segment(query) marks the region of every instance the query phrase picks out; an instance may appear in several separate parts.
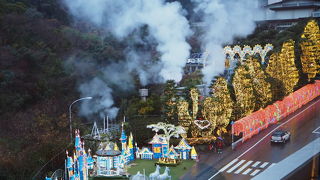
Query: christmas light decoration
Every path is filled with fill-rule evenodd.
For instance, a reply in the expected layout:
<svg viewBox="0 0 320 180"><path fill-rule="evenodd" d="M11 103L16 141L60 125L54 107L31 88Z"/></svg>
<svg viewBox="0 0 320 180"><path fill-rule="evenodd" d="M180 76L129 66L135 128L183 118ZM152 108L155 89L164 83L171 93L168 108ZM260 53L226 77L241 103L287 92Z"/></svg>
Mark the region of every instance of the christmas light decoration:
<svg viewBox="0 0 320 180"><path fill-rule="evenodd" d="M309 80L315 77L317 73L320 73L320 32L319 27L316 21L312 20L307 23L307 24L301 37L303 40L300 44L301 49L302 51L301 58L302 68L303 72L307 74Z"/></svg>
<svg viewBox="0 0 320 180"><path fill-rule="evenodd" d="M240 111L242 117L247 115L254 111L255 105L255 99L253 85L249 70L249 68L243 65L241 65L235 70L235 74L232 81L233 86L235 91L236 99L236 103Z"/></svg>
<svg viewBox="0 0 320 180"><path fill-rule="evenodd" d="M285 90L286 94L292 93L294 89L293 89L299 80L299 76L297 68L296 68L294 60L295 60L294 47L294 43L293 39L283 43L283 45L280 53L271 55L266 72L272 77L279 80L283 83Z"/></svg>
<svg viewBox="0 0 320 180"><path fill-rule="evenodd" d="M264 109L255 112L235 122L233 126L235 135L243 134L243 141L244 141L250 138L255 134L259 133L263 129L267 128L271 124L276 123L297 110L320 95L320 81L317 81L313 84L309 84L296 91L285 97L282 101L278 101L273 104L268 106Z"/></svg>
<svg viewBox="0 0 320 180"><path fill-rule="evenodd" d="M248 61L247 59L246 65L248 66L250 75L251 75L253 86L256 96L257 100L256 103L256 108L254 109L258 109L261 107L265 107L266 104L272 100L271 84L266 81L266 77L265 73L261 67L261 65L257 59L251 57Z"/></svg>
<svg viewBox="0 0 320 180"><path fill-rule="evenodd" d="M192 101L192 118L195 119L196 119L197 113L198 113L199 93L197 89L196 88L192 88L190 91L190 93Z"/></svg>
<svg viewBox="0 0 320 180"><path fill-rule="evenodd" d="M184 129L185 129L187 133L189 129L189 127L192 121L192 117L190 115L188 110L189 106L188 102L184 100L180 100L178 103L177 107L178 111L178 121L180 126L184 127ZM186 134L181 134L182 137L186 138Z"/></svg>

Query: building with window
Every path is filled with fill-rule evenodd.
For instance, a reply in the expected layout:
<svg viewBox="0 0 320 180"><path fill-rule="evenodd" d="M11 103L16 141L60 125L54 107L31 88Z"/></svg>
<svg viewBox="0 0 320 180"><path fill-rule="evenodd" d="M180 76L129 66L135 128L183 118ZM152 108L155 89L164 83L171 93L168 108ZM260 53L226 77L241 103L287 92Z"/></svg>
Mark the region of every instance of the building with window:
<svg viewBox="0 0 320 180"><path fill-rule="evenodd" d="M267 22L272 25L277 29L281 30L289 27L293 25L297 22L302 19L309 18L320 18L320 1L318 0L259 0L259 5L262 9L263 10L263 14L262 19L259 20L259 22Z"/></svg>

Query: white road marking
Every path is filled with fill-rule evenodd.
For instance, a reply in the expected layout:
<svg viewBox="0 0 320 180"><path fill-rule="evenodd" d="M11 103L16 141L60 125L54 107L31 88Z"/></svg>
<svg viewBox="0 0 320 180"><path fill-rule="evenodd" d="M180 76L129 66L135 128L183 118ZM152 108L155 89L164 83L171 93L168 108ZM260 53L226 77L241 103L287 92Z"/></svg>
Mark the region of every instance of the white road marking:
<svg viewBox="0 0 320 180"><path fill-rule="evenodd" d="M260 164L260 168L264 168L270 163L266 162L261 165Z"/></svg>
<svg viewBox="0 0 320 180"><path fill-rule="evenodd" d="M258 161L252 165L252 167L256 167L260 162L261 161Z"/></svg>
<svg viewBox="0 0 320 180"><path fill-rule="evenodd" d="M237 161L239 160L237 159L235 159L229 163L220 170L220 172L222 172L228 168L232 165Z"/></svg>
<svg viewBox="0 0 320 180"><path fill-rule="evenodd" d="M247 160L242 160L239 162L234 166L227 171L227 173L230 173L237 168Z"/></svg>
<svg viewBox="0 0 320 180"><path fill-rule="evenodd" d="M238 174L242 171L254 161L248 161L247 163L242 166L240 166L242 167L238 169L235 173L236 174Z"/></svg>
<svg viewBox="0 0 320 180"><path fill-rule="evenodd" d="M244 172L241 174L246 175L253 169L249 168Z"/></svg>
<svg viewBox="0 0 320 180"><path fill-rule="evenodd" d="M256 143L250 148L246 151L236 158L237 159L238 159L248 152L253 148L267 137L276 130L282 126L286 124L296 117L297 116L304 112L306 110L310 108L308 107L310 107L317 103L320 100L315 101L315 102L311 104L306 108L302 111L297 114L281 124L273 130L270 132L260 140ZM209 178L208 180L212 180L215 176L219 174L221 172L219 169L219 171Z"/></svg>
<svg viewBox="0 0 320 180"><path fill-rule="evenodd" d="M258 169L254 171L250 174L250 176L254 176L261 170Z"/></svg>
<svg viewBox="0 0 320 180"><path fill-rule="evenodd" d="M270 168L276 164L277 163L273 163L266 169Z"/></svg>
<svg viewBox="0 0 320 180"><path fill-rule="evenodd" d="M315 129L312 133L320 134L320 131L318 132L316 131L320 130L320 126L319 127Z"/></svg>

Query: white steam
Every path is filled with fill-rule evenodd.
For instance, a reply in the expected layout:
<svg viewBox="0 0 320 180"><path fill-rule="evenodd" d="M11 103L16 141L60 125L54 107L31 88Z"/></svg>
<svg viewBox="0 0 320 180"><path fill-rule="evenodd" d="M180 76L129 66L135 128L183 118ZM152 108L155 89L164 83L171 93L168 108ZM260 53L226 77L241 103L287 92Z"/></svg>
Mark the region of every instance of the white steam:
<svg viewBox="0 0 320 180"><path fill-rule="evenodd" d="M111 118L115 118L117 114L119 108L113 107L114 103L112 96L112 88L111 90L108 86L107 87L105 82L98 78L94 78L89 82L82 84L80 87L81 94L83 97L87 96L91 96L95 97L92 100L88 101L84 101L81 105L80 110L80 114L85 116L89 116L93 114L99 114L101 118L102 116L103 118L106 114Z"/></svg>
<svg viewBox="0 0 320 180"><path fill-rule="evenodd" d="M197 6L194 12L198 13L203 14L203 20L205 23L205 34L201 38L203 45L203 50L210 53L208 60L208 64L203 70L204 77L203 80L208 84L210 83L214 76L218 75L224 72L224 68L225 56L223 53L223 45L227 43L232 43L233 38L236 36L245 36L251 33L255 28L255 20L260 14L258 8L258 1L254 0L228 0L230 1L222 0L192 0Z"/></svg>
<svg viewBox="0 0 320 180"><path fill-rule="evenodd" d="M141 37L134 35L140 32L141 28L147 26L150 38L156 46L156 50L160 53L160 62L151 62L151 56L145 52L141 52L132 46L127 47L124 51L126 54L126 60L120 63L110 65L101 69L104 81L94 79L90 82L81 86L80 90L84 95L91 94L94 96L100 96L102 102L95 106L83 105L82 109L86 115L103 110L104 111L116 112L113 106L113 102L111 94L110 84L115 85L119 88L127 89L133 86L132 75L134 73L138 74L141 84L145 85L150 82L161 82L172 79L178 82L182 79L183 68L185 64L185 60L189 57L190 46L186 41L187 37L191 35L191 31L187 20L184 15L181 5L177 2L168 3L163 0L64 0L64 2L72 14L77 18L91 23L110 32L118 38L123 40L129 36L132 38L133 44L143 42Z"/></svg>
<svg viewBox="0 0 320 180"><path fill-rule="evenodd" d="M147 24L151 36L153 37L157 44L157 49L160 54L161 65L160 76L165 80L171 80L180 81L182 77L182 69L185 65L185 61L189 56L190 45L186 41L186 39L191 33L187 19L184 16L184 12L181 7L180 3L176 2L169 3L162 0L71 0L64 0L65 3L75 17L84 19L98 26L106 29L112 32L117 38L124 38L141 27Z"/></svg>

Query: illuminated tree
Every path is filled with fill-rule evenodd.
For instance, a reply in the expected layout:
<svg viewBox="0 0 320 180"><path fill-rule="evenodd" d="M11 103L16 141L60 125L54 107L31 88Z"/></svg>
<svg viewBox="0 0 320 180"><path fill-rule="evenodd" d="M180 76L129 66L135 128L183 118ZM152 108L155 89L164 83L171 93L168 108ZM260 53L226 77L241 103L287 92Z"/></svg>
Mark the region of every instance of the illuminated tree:
<svg viewBox="0 0 320 180"><path fill-rule="evenodd" d="M196 88L192 88L190 91L190 95L192 100L192 116L193 120L197 118L196 117L198 112L199 96L199 93L197 89Z"/></svg>
<svg viewBox="0 0 320 180"><path fill-rule="evenodd" d="M168 145L170 148L169 143L170 145L170 140L172 136L178 138L181 134L186 133L183 127L181 126L176 126L172 124L168 124L163 122L160 122L156 124L151 124L146 127L152 129L152 131L159 132L161 130L165 133L161 136L165 137L168 143Z"/></svg>
<svg viewBox="0 0 320 180"><path fill-rule="evenodd" d="M177 106L176 99L177 101L176 90L176 85L174 81L172 80L168 80L170 81L167 81L165 86L163 98L164 105L163 110L165 117L165 121L169 123L176 124Z"/></svg>
<svg viewBox="0 0 320 180"><path fill-rule="evenodd" d="M233 102L231 98L226 79L222 77L218 77L212 86L213 94L213 99L217 107L218 112L216 112L217 117L218 115L217 122L217 126L221 128L227 128L225 127L229 124L232 113L233 106Z"/></svg>
<svg viewBox="0 0 320 180"><path fill-rule="evenodd" d="M188 102L184 100L180 100L178 103L177 108L178 117L178 121L180 126L184 127L185 130L188 131L189 127L192 122L192 116L191 118L190 114L188 110L189 108L189 104ZM185 134L181 135L184 136L185 136Z"/></svg>
<svg viewBox="0 0 320 180"><path fill-rule="evenodd" d="M270 58L268 66L266 70L269 75L274 78L280 80L283 84L285 89L285 93L288 94L292 92L294 87L297 83L299 80L299 76L297 68L296 68L294 60L295 60L294 47L294 43L293 39L283 43L283 45L280 53L272 55Z"/></svg>
<svg viewBox="0 0 320 180"><path fill-rule="evenodd" d="M260 62L256 59L251 57L248 61L247 59L246 65L248 66L250 75L251 75L254 90L256 98L257 98L256 105L256 109L258 109L267 105L267 103L271 102L272 98L271 86L269 82L266 81L266 77L267 78L265 73L261 66Z"/></svg>
<svg viewBox="0 0 320 180"><path fill-rule="evenodd" d="M302 51L301 58L302 68L303 72L307 74L309 80L315 77L318 72L319 74L320 70L320 32L319 27L316 21L315 20L311 20L307 24L301 37L303 40L300 44L301 49Z"/></svg>
<svg viewBox="0 0 320 180"><path fill-rule="evenodd" d="M253 86L252 81L249 70L249 68L243 65L240 65L235 71L235 73L232 82L233 87L234 87L236 99L236 105L240 112L240 117L246 116L247 115L254 111L255 105L255 99Z"/></svg>

